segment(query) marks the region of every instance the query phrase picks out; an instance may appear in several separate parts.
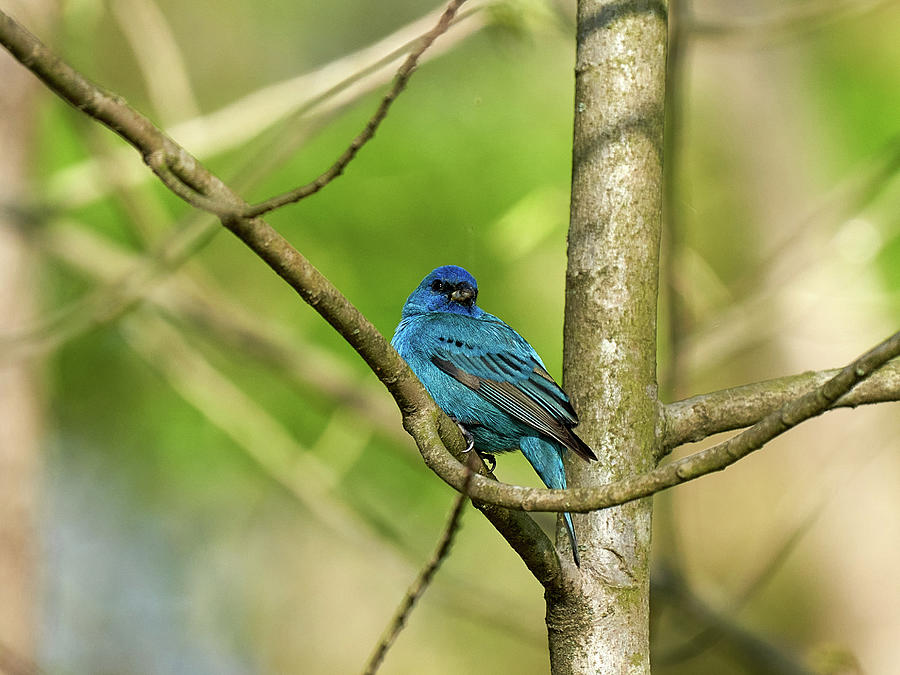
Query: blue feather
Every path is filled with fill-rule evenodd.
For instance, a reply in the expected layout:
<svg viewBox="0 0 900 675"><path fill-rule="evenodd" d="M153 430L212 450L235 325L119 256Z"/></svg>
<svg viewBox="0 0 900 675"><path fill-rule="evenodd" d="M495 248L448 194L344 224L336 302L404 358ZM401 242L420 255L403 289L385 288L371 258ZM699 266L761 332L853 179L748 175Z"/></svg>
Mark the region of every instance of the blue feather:
<svg viewBox="0 0 900 675"><path fill-rule="evenodd" d="M467 271L457 266L442 266L428 274L407 299L392 344L407 362L441 409L464 426L472 436L478 452L492 454L520 449L546 486L564 490L567 485L562 456L569 449L586 460L596 460L596 455L572 430L578 423L578 418L567 396L549 374L540 358L527 341L500 319L482 310L477 304L477 282ZM579 563L577 541L570 513L564 513L563 518L571 543L575 562Z"/></svg>

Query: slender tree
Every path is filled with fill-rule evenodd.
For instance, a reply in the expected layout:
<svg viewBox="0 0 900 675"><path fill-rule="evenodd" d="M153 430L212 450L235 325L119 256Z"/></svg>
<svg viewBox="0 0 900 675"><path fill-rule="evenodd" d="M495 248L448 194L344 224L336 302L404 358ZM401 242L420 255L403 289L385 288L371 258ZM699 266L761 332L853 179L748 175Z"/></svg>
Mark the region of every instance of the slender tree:
<svg viewBox="0 0 900 675"><path fill-rule="evenodd" d="M579 412L587 441L599 451L600 462L590 465L568 464L576 486L599 486L645 471L655 465L655 430L657 414L656 353L656 316L661 215L662 155L667 26L665 2L622 2L582 0L578 3L572 191L566 287L564 380ZM554 673L619 672L649 672L649 565L652 500L643 499L581 517L577 523L586 543L581 583L562 597L549 596L547 620Z"/></svg>

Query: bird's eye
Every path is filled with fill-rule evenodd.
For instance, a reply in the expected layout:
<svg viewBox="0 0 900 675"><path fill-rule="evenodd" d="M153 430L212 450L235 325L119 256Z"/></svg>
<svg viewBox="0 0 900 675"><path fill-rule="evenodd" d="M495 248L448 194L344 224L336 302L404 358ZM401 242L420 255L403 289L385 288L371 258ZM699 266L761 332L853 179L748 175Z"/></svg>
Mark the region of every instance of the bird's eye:
<svg viewBox="0 0 900 675"><path fill-rule="evenodd" d="M442 281L437 279L432 282L431 287L432 291L437 292L442 292L444 285Z"/></svg>

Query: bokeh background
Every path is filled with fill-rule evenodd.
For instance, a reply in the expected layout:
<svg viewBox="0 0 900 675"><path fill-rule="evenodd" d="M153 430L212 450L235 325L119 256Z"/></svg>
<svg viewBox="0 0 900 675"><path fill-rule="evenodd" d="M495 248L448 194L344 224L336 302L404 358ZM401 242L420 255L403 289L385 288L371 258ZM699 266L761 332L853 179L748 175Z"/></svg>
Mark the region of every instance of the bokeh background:
<svg viewBox="0 0 900 675"><path fill-rule="evenodd" d="M4 424L30 419L3 452L27 469L7 473L0 509L20 538L0 541L22 592L2 609L7 663L17 651L48 673L358 673L441 531L454 494L423 466L388 397L352 350L236 239L165 192L119 140L36 86L33 97L16 102L26 133L0 120L0 137L22 178L3 204L9 262L3 287ZM900 2L672 2L678 27L667 169L670 183L660 316L660 372L667 400L796 372L841 366L897 328L900 295ZM573 97L574 4L565 0L478 3L434 48L374 139L340 178L313 197L268 218L388 336L408 292L434 265L460 263L479 278L481 304L521 330L559 377ZM659 673L895 672L900 662L900 459L898 403L830 414L804 425L734 467L655 498L654 660ZM71 0L54 7L14 2L8 9L84 73L144 111L252 200L311 180L333 161L373 111L396 62L388 57L432 24L435 4L421 0L284 1ZM384 673L542 673L548 670L541 589L506 545L472 510L449 558L385 662ZM497 473L511 483L536 484L520 457L502 457ZM20 68L2 54L3 74Z"/></svg>

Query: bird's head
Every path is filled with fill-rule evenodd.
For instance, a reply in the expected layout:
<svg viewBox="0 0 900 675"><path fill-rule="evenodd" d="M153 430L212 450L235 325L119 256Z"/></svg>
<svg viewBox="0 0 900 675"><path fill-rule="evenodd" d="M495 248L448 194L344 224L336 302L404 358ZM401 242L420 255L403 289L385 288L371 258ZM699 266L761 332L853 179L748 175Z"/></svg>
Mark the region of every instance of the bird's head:
<svg viewBox="0 0 900 675"><path fill-rule="evenodd" d="M483 312L476 305L478 291L476 279L463 268L452 265L437 267L426 276L408 298L403 309L403 316L435 312L448 312L476 316Z"/></svg>

